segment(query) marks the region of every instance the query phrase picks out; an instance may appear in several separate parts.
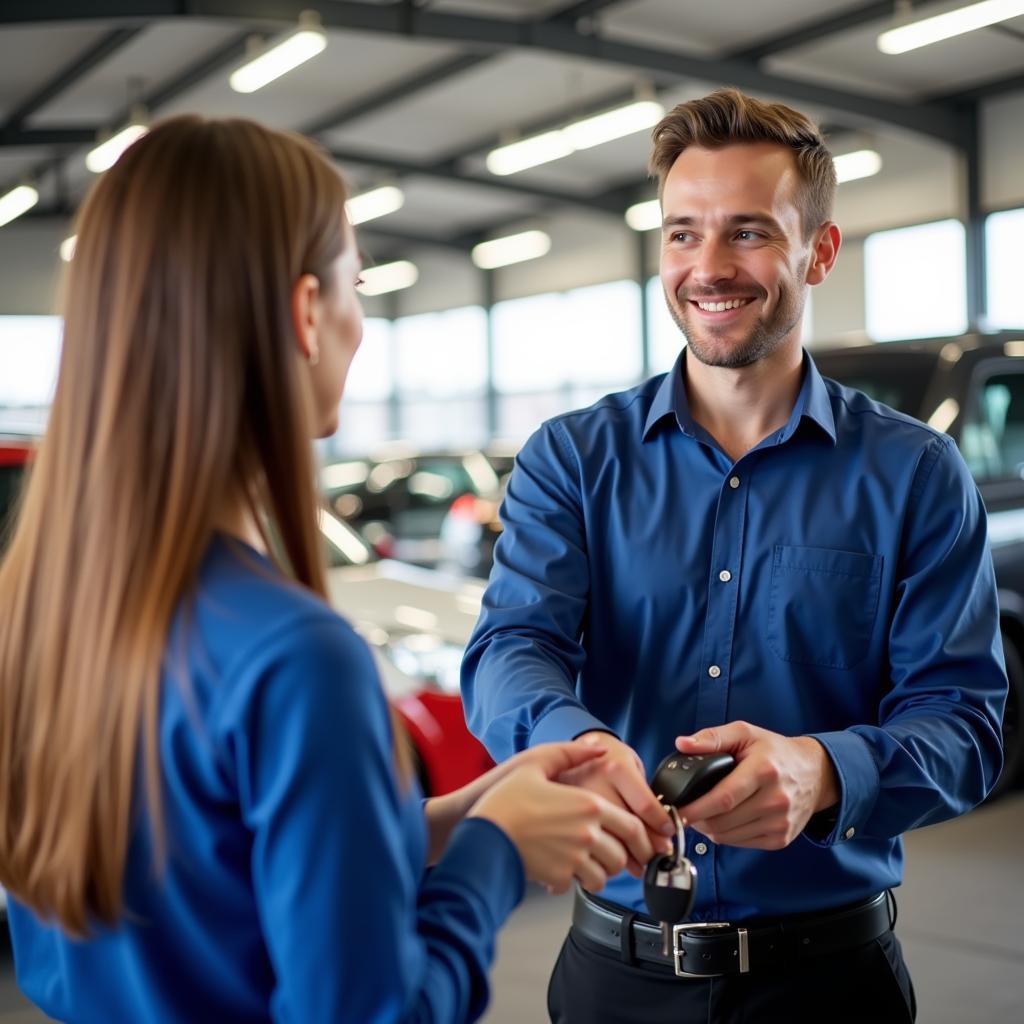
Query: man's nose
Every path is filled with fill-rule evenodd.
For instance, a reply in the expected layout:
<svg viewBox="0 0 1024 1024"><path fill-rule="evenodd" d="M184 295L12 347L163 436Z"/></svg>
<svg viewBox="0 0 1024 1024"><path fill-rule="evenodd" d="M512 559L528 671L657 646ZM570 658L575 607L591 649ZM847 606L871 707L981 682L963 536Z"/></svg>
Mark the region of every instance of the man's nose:
<svg viewBox="0 0 1024 1024"><path fill-rule="evenodd" d="M732 280L736 275L735 264L728 246L713 240L705 240L699 249L691 277L694 283L709 287L722 280Z"/></svg>

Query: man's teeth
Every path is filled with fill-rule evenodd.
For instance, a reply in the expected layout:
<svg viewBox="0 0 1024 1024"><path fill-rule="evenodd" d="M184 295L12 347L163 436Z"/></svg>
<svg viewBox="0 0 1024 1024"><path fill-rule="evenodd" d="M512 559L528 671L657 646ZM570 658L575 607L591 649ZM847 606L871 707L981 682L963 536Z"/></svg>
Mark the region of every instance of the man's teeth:
<svg viewBox="0 0 1024 1024"><path fill-rule="evenodd" d="M719 302L697 302L698 307L706 311L719 312L736 308L746 304L751 300L747 298L742 298Z"/></svg>

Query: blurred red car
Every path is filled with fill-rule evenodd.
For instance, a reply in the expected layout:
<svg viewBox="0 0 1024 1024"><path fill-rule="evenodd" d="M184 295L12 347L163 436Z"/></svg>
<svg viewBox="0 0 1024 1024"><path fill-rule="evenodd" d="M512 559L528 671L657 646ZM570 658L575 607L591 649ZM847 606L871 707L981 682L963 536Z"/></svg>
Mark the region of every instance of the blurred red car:
<svg viewBox="0 0 1024 1024"><path fill-rule="evenodd" d="M493 765L482 745L466 730L457 678L463 650L476 619L483 587L447 577L443 574L377 558L367 543L352 529L325 510L320 523L332 564L328 578L332 602L358 629L372 648L389 698L398 711L411 737L417 774L426 795L440 795L466 784ZM0 435L0 550L2 554L21 486L36 443L34 438Z"/></svg>

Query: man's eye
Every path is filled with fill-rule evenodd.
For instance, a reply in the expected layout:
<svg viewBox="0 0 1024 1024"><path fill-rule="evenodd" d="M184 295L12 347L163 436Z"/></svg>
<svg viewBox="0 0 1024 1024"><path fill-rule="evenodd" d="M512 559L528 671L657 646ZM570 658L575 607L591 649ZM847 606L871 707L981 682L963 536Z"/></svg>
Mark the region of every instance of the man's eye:
<svg viewBox="0 0 1024 1024"><path fill-rule="evenodd" d="M757 232L750 230L742 230L737 233L737 238L742 241L750 241L755 240L760 237Z"/></svg>
<svg viewBox="0 0 1024 1024"><path fill-rule="evenodd" d="M691 240L692 236L690 232L674 232L671 237L671 241L683 242L687 242Z"/></svg>

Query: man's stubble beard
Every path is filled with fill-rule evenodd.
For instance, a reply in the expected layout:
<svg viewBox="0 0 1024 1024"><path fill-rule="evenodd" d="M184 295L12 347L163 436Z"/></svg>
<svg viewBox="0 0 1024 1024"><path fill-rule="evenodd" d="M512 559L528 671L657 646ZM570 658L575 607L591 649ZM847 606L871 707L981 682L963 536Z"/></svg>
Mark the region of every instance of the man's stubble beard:
<svg viewBox="0 0 1024 1024"><path fill-rule="evenodd" d="M774 353L802 320L805 303L802 299L802 290L786 289L781 292L779 304L769 319L758 317L747 336L730 348L721 350L705 344L701 331L713 336L718 332L714 326L690 324L685 311L690 300L682 295L677 294L678 307L667 301L670 315L686 339L688 349L704 365L725 368L742 368L761 361ZM798 269L796 280L803 280L807 265L806 259Z"/></svg>

